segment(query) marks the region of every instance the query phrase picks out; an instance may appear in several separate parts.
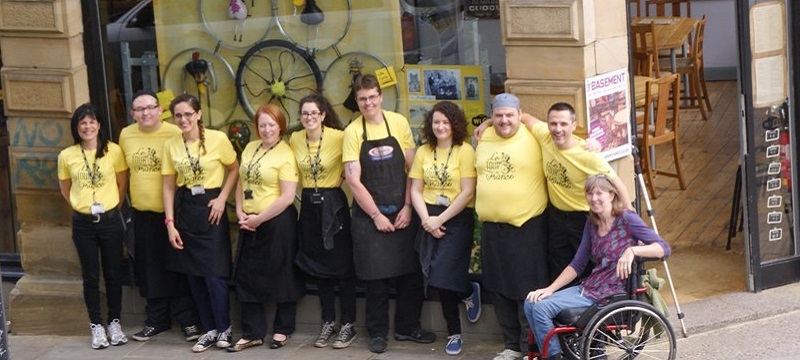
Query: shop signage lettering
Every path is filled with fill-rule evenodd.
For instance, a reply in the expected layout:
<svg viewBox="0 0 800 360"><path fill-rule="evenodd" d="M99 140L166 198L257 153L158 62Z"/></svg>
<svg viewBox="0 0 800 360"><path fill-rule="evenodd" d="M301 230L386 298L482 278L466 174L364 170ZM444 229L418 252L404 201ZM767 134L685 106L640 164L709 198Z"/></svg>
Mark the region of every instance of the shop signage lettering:
<svg viewBox="0 0 800 360"><path fill-rule="evenodd" d="M465 3L466 15L472 17L478 18L493 19L499 19L499 12L500 8L499 4L499 0L467 0Z"/></svg>
<svg viewBox="0 0 800 360"><path fill-rule="evenodd" d="M614 85L621 83L625 81L625 74L621 72L620 74L599 79L600 80L590 82L588 90L595 90L603 88L607 86Z"/></svg>

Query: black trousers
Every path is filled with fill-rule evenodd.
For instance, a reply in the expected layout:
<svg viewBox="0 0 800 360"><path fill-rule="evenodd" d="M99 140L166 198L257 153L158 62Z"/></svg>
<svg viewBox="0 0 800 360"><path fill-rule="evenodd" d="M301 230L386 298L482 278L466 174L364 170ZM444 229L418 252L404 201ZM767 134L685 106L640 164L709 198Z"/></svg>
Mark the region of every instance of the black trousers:
<svg viewBox="0 0 800 360"><path fill-rule="evenodd" d="M182 328L192 325L197 325L198 319L195 304L191 296L187 295L186 296L174 297L148 298L145 307L146 316L145 325L157 328L169 328L172 322L171 319L175 319Z"/></svg>
<svg viewBox="0 0 800 360"><path fill-rule="evenodd" d="M459 292L436 288L439 294L440 303L443 315L447 324L448 334L449 335L461 334L461 325L459 305L462 299L471 296L473 287L469 286L470 292Z"/></svg>
<svg viewBox="0 0 800 360"><path fill-rule="evenodd" d="M504 340L504 349L508 349L523 352L527 352L527 329L526 331L527 320L524 314L523 300L515 300L509 299L498 293L493 293L493 303L497 321L501 328Z"/></svg>
<svg viewBox="0 0 800 360"><path fill-rule="evenodd" d="M322 310L322 318L323 322L336 321L336 316L335 307L336 303L335 286L339 284L339 291L340 309L341 313L340 320L340 324L355 323L356 317L356 298L354 278L343 279L317 278L321 308Z"/></svg>
<svg viewBox="0 0 800 360"><path fill-rule="evenodd" d="M264 339L267 333L267 326L265 308L264 303L246 302L241 302L242 338L250 340ZM276 304L275 316L273 322L273 333L283 334L288 336L295 331L297 302L285 302Z"/></svg>
<svg viewBox="0 0 800 360"><path fill-rule="evenodd" d="M100 295L99 286L101 263L104 278L109 321L120 318L122 305L121 271L122 267L122 247L123 229L122 220L117 210L113 209L100 216L100 221L95 223L92 216L73 212L72 225L72 239L77 251L81 268L83 283L83 295L91 324L104 324L100 312Z"/></svg>
<svg viewBox="0 0 800 360"><path fill-rule="evenodd" d="M573 259L581 242L584 228L588 219L587 213L580 211L562 211L550 205L548 212L548 252L550 280L555 280ZM579 276L575 280L565 287L576 285L590 274L593 268L593 264L589 264Z"/></svg>
<svg viewBox="0 0 800 360"><path fill-rule="evenodd" d="M421 271L391 278L365 281L366 287L366 326L370 337L387 337L389 328L389 298L391 285L394 284L396 291L396 307L394 323L395 333L404 334L409 334L420 327L421 310L424 298Z"/></svg>

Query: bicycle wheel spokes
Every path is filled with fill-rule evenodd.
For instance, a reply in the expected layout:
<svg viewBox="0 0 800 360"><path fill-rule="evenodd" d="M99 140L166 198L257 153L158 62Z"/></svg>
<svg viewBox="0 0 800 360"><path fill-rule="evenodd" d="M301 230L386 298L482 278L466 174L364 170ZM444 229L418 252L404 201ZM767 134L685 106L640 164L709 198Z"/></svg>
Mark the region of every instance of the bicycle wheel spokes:
<svg viewBox="0 0 800 360"><path fill-rule="evenodd" d="M302 14L307 3L297 9L294 5L292 0L274 0L276 5L275 12L275 18L279 30L284 37L298 47L312 53L328 49L338 44L346 35L349 30L351 22L351 9L350 0L334 0L316 1L318 14ZM313 19L315 21L307 21Z"/></svg>
<svg viewBox="0 0 800 360"><path fill-rule="evenodd" d="M352 90L352 82L358 75L373 74L378 70L388 66L385 62L376 56L363 52L349 52L342 55L330 63L325 73L323 90L324 94L331 102L336 112L345 124L359 115ZM396 111L399 105L399 90L397 84L381 89L383 97L382 108Z"/></svg>
<svg viewBox="0 0 800 360"><path fill-rule="evenodd" d="M248 51L242 58L236 76L237 95L246 113L252 117L259 106L268 103L272 103L278 105L285 111L290 124L298 120L298 100L309 93L319 91L321 83L321 75L315 62L306 52L297 48L290 43L280 40L269 40L260 43Z"/></svg>
<svg viewBox="0 0 800 360"><path fill-rule="evenodd" d="M203 29L223 47L236 50L243 50L249 48L266 37L272 26L272 7L267 2L257 2L243 1L243 9L237 9L244 17L240 19L228 17L228 12L231 5L231 0L199 0L199 8Z"/></svg>

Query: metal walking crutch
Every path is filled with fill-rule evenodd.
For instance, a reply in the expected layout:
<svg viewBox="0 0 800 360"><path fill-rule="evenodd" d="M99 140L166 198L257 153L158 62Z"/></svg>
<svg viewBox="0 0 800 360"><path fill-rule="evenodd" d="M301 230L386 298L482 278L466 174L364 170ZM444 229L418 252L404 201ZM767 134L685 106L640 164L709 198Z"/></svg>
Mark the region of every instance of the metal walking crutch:
<svg viewBox="0 0 800 360"><path fill-rule="evenodd" d="M634 168L639 186L643 194L642 198L644 199L648 216L652 225L653 230L658 234L658 229L655 220L655 213L652 208L642 172L638 150L637 146L632 146L632 152L634 160ZM662 263L664 267L677 312L677 316L680 322L682 333L685 339L688 335L684 320L685 315L682 311L679 304L668 265L666 260L662 259Z"/></svg>

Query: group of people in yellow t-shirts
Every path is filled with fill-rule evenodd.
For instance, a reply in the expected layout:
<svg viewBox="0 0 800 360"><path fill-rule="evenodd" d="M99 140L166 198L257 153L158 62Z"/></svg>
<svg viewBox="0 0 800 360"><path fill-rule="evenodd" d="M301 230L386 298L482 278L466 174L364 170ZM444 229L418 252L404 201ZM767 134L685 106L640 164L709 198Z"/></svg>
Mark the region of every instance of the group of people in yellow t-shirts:
<svg viewBox="0 0 800 360"><path fill-rule="evenodd" d="M58 173L62 193L73 209L73 238L80 260L94 349L128 342L120 326L123 222L119 210L127 192L130 196L135 244L130 250L140 293L147 301L145 326L131 337L142 342L178 323L195 353L216 347L235 352L263 344L268 333L264 303L276 303L270 349L282 348L295 330L297 300L304 295L306 278L317 284L322 320L315 347L346 348L356 339L356 279L366 290L365 322L370 352L383 353L388 349L390 289L395 288L394 340L422 343L436 342L436 334L419 326L424 297L438 293L448 332L445 352L453 356L462 352L460 302L465 303L467 320L477 322L481 311L481 286L468 277L476 215L481 222L482 285L491 296L506 346L496 359L520 359L526 345L519 339L524 329L523 302L531 290L543 288L568 265L578 248L589 209L582 186L590 174L607 174L627 205L630 199L610 166L575 135L575 111L569 104L558 103L549 110L547 124L521 112L518 98L510 94L498 94L493 100L491 121L479 128L477 148L471 145L463 110L450 101L439 102L426 114L421 131L426 144L416 148L407 118L382 108L382 90L373 74L354 79L353 89L361 115L344 128L326 97L315 93L299 100L301 128L285 140L287 117L275 104L258 107L252 122L259 137L246 146L239 159L225 133L203 127L201 103L194 95L178 95L169 105L175 124L161 121L162 108L155 93L142 91L134 95L130 113L135 122L123 129L117 145L110 141L90 104L80 106L73 115L71 126L75 143L59 154ZM241 337L233 342L230 317L229 280L241 305ZM226 204L233 191L239 236L232 250ZM107 328L100 313L99 282L101 260L108 304ZM344 180L352 193L352 209L342 188ZM299 214L293 203L299 192L301 203ZM338 287L339 322L335 313ZM568 119L553 126L551 119Z"/></svg>

